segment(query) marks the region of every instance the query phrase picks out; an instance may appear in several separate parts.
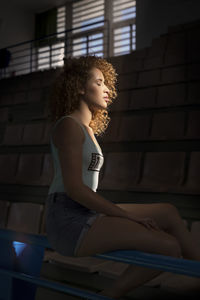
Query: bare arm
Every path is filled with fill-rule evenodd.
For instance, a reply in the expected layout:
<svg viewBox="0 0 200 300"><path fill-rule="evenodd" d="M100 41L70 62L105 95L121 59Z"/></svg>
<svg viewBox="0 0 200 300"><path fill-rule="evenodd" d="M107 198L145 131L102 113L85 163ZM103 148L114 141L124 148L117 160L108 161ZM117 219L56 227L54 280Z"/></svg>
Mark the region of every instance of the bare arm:
<svg viewBox="0 0 200 300"><path fill-rule="evenodd" d="M70 118L66 118L61 121L56 128L53 140L55 144L58 149L59 157L63 178L63 182L66 189L68 195L74 200L78 202L84 206L92 210L96 210L97 212L112 216L124 217L127 218L128 216L127 212L111 202L102 197L95 192L83 183L82 178L82 150L83 144L85 137L83 132L79 125L75 121Z"/></svg>

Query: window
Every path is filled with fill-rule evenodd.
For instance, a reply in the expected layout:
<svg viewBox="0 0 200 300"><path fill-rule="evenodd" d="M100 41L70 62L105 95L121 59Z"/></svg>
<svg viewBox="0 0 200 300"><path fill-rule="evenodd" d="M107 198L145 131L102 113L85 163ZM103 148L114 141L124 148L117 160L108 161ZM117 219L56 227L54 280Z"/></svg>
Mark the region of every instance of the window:
<svg viewBox="0 0 200 300"><path fill-rule="evenodd" d="M98 56L103 56L103 35L102 26L104 26L104 0L90 1L92 0L83 0L72 4L72 10L72 56L78 56L90 54L94 54ZM97 24L91 24L95 22Z"/></svg>
<svg viewBox="0 0 200 300"><path fill-rule="evenodd" d="M37 67L39 70L48 69L52 67L61 66L62 66L64 62L63 61L65 49L65 45L63 40L65 37L65 32L66 14L66 10L65 6L63 6L56 9L56 31L53 33L57 33L56 38L53 39L52 42L47 39L46 46L38 48L38 67ZM51 24L46 24L47 27L50 27Z"/></svg>
<svg viewBox="0 0 200 300"><path fill-rule="evenodd" d="M94 28L97 28L104 25L104 0L95 0L97 1L91 0L83 0L73 3L72 8L72 28L81 27L81 28L74 29L72 32L73 34ZM96 24L90 26L85 26L94 23L95 22L101 22Z"/></svg>
<svg viewBox="0 0 200 300"><path fill-rule="evenodd" d="M66 30L66 25L65 27L66 21L66 10L65 6L63 6L57 9L57 36L58 38L62 38L66 36L65 35L64 31Z"/></svg>
<svg viewBox="0 0 200 300"><path fill-rule="evenodd" d="M117 22L134 18L136 18L136 1L129 0L114 0L113 3L113 22Z"/></svg>
<svg viewBox="0 0 200 300"><path fill-rule="evenodd" d="M53 43L40 48L38 51L38 69L54 67L63 65L63 59L66 51L66 56L78 56L92 54L103 57L104 56L115 56L127 54L135 50L136 48L136 1L128 0L112 0L108 1L104 0L81 0L71 3L71 6L63 6L57 9L57 34L56 39ZM65 34L66 26L66 7L70 8L71 19L68 30L69 32ZM108 18L111 30L108 34L108 27L106 23L106 19Z"/></svg>
<svg viewBox="0 0 200 300"><path fill-rule="evenodd" d="M59 43L52 45L51 50L52 54L51 52L51 65L52 67L61 66L64 64L63 57L64 59L64 52L65 46L64 42L59 42Z"/></svg>
<svg viewBox="0 0 200 300"><path fill-rule="evenodd" d="M127 54L136 49L136 1L128 0L99 0L95 1L87 0L80 0L72 4L72 28L75 28L72 32L74 37L72 40L72 55L75 56L85 55L91 53L101 56L105 53L105 56L114 56ZM96 32L96 34L90 35L89 29L96 29L102 32ZM112 28L110 33L106 21L109 20L110 27ZM99 21L99 23L90 26L90 24ZM104 29L107 26L107 31ZM78 35L76 39L76 34Z"/></svg>
<svg viewBox="0 0 200 300"><path fill-rule="evenodd" d="M50 46L45 46L47 47L42 47L38 49L38 69L40 70L48 68L50 68Z"/></svg>
<svg viewBox="0 0 200 300"><path fill-rule="evenodd" d="M130 53L136 49L136 1L130 0L77 0L75 1L66 1L64 5L60 7L51 9L45 12L36 15L35 36L36 40L23 43L19 45L9 47L12 57L10 64L6 70L7 75L12 74L18 75L51 68L64 65L63 57L78 56L92 54L103 57L108 57L122 55Z"/></svg>
<svg viewBox="0 0 200 300"><path fill-rule="evenodd" d="M114 0L113 3L113 40L114 38L113 45L113 52L114 56L127 54L131 52L136 49L136 26L135 22L136 18L136 1L120 0Z"/></svg>
<svg viewBox="0 0 200 300"><path fill-rule="evenodd" d="M89 54L94 54L98 56L103 56L103 33L98 33L100 34L94 34L88 35L85 37L74 39L73 40L73 56L77 56Z"/></svg>
<svg viewBox="0 0 200 300"><path fill-rule="evenodd" d="M136 31L135 28L136 27L135 24L127 26L118 28L119 29L114 29L114 56L127 54L134 50L135 50L136 39L135 36Z"/></svg>

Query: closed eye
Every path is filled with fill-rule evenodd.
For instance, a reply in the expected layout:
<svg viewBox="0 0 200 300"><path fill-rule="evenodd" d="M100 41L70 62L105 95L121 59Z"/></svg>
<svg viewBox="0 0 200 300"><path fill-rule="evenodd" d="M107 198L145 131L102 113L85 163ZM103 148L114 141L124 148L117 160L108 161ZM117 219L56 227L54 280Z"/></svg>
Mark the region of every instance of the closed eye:
<svg viewBox="0 0 200 300"><path fill-rule="evenodd" d="M98 79L97 84L98 82L98 86L100 82L103 83L101 82L106 83L104 82L103 81L102 79Z"/></svg>

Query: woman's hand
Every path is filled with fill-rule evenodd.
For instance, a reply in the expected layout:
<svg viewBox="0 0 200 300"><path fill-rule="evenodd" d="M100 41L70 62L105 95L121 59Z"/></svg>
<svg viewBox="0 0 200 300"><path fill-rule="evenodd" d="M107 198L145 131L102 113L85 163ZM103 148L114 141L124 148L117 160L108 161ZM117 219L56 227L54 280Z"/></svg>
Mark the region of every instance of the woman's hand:
<svg viewBox="0 0 200 300"><path fill-rule="evenodd" d="M161 230L158 226L156 222L155 223L154 219L148 217L144 218L140 218L135 216L131 213L128 213L127 216L127 218L140 224L146 227L146 228L151 230L152 229L161 231L159 230Z"/></svg>

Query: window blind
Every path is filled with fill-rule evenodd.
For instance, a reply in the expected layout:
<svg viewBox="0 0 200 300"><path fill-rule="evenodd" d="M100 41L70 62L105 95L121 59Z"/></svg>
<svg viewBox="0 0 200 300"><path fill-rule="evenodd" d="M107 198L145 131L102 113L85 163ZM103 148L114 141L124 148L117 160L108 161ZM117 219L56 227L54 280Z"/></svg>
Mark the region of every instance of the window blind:
<svg viewBox="0 0 200 300"><path fill-rule="evenodd" d="M66 29L66 7L64 6L57 8L57 37L60 38L65 37L65 33L63 31L67 30ZM62 32L64 33L59 33Z"/></svg>
<svg viewBox="0 0 200 300"><path fill-rule="evenodd" d="M73 33L84 32L82 31L88 30L92 28L96 28L104 25L104 0L95 0L97 1L91 0L82 0L76 2L72 4L72 28L80 27L81 26L88 25L88 26L81 28L74 30L73 29ZM89 26L92 23L97 22L99 21L103 21L99 23L94 25Z"/></svg>
<svg viewBox="0 0 200 300"><path fill-rule="evenodd" d="M88 0L81 0L73 3L72 8L72 32L74 36L72 40L72 48L73 56L78 56L90 54L95 54L98 56L103 56L103 33L98 31L98 27L104 26L104 0L98 0L94 1ZM85 32L87 31L96 28L98 32L91 33ZM99 23L92 25L91 24L96 22L100 22ZM76 38L76 34L82 35Z"/></svg>
<svg viewBox="0 0 200 300"><path fill-rule="evenodd" d="M65 63L63 62L64 54L64 48L65 46L63 41L62 40L65 36L65 32L66 25L65 27L66 21L66 8L67 7L63 6L56 9L56 28L57 38L54 38L54 43L50 43L52 44L45 46L47 47L40 47L38 50L38 70L47 69L51 67L61 66Z"/></svg>
<svg viewBox="0 0 200 300"><path fill-rule="evenodd" d="M131 25L126 26L115 29L114 30L114 48L113 46L115 56L119 55L123 55L127 54L136 49L136 26L135 24L131 24Z"/></svg>
<svg viewBox="0 0 200 300"><path fill-rule="evenodd" d="M73 39L73 56L79 56L89 54L94 54L98 56L103 56L103 33L99 33L95 34L87 35L88 36L84 37Z"/></svg>
<svg viewBox="0 0 200 300"><path fill-rule="evenodd" d="M136 1L130 0L113 0L113 22L117 22L126 20L131 19L136 17Z"/></svg>
<svg viewBox="0 0 200 300"><path fill-rule="evenodd" d="M134 50L136 49L136 26L135 22L136 16L136 1L126 0L113 0L113 22L114 26L113 31L113 51L114 56L120 55L124 55L130 53Z"/></svg>

